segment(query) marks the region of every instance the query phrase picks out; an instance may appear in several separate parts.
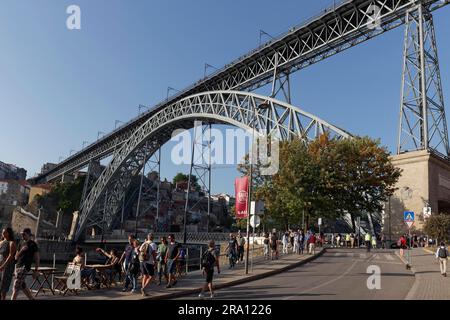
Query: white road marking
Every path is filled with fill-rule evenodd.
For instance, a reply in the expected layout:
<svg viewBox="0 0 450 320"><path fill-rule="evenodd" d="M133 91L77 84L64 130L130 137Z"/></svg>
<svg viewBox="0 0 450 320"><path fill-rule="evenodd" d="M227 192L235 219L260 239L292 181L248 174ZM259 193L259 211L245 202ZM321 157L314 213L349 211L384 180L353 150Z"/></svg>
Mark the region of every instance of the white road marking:
<svg viewBox="0 0 450 320"><path fill-rule="evenodd" d="M386 259L392 261L396 260L393 258L395 257L393 257L389 254L385 254Z"/></svg>
<svg viewBox="0 0 450 320"><path fill-rule="evenodd" d="M359 254L361 259L366 259L367 257L367 255L365 254Z"/></svg>

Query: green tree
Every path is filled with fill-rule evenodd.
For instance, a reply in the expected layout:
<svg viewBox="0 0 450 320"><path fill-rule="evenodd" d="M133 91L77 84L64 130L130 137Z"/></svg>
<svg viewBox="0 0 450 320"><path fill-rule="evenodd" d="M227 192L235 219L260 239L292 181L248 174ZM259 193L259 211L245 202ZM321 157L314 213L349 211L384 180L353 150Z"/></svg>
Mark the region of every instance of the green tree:
<svg viewBox="0 0 450 320"><path fill-rule="evenodd" d="M280 167L277 175L262 178L258 176L253 180L259 182L254 191L256 198L265 200L268 217L267 218L286 228L291 224L300 224L304 212L307 227L312 219L316 220L320 217L330 220L334 220L349 212L352 216L353 228L355 217L365 212L381 211L389 196L392 195L401 172L391 164L387 150L380 146L380 142L366 137L340 140L336 139L330 139L327 135L323 135L307 146L299 139L281 143L280 148ZM248 172L248 163L238 168L241 173ZM255 170L257 176L258 170Z"/></svg>
<svg viewBox="0 0 450 320"><path fill-rule="evenodd" d="M178 183L188 183L189 179L189 174L177 173L173 179L173 184L175 185ZM191 185L193 186L195 190L200 191L201 189L201 188L198 182L198 177L194 175L192 175L191 178Z"/></svg>
<svg viewBox="0 0 450 320"><path fill-rule="evenodd" d="M355 232L355 218L365 213L378 212L382 210L389 197L394 193L396 184L401 174L401 170L394 167L389 158L390 155L386 148L380 146L380 141L365 137L356 137L352 139L336 140L323 136L311 144L309 149L319 167L323 175L325 189L321 191L327 193L330 197L339 216L346 212L351 215L353 228Z"/></svg>
<svg viewBox="0 0 450 320"><path fill-rule="evenodd" d="M447 242L450 240L450 215L440 214L438 215L433 215L425 221L424 228L425 233L432 238Z"/></svg>

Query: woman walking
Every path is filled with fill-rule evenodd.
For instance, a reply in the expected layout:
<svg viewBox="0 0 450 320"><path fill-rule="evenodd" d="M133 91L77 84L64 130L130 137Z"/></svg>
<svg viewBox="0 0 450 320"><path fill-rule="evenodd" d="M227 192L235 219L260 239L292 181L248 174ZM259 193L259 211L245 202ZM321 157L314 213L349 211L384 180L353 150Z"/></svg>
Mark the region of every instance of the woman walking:
<svg viewBox="0 0 450 320"><path fill-rule="evenodd" d="M16 245L14 241L14 237L12 228L7 228L2 230L2 240L0 243L0 300L6 300L6 295L9 290L13 275L14 271L14 266L16 250Z"/></svg>

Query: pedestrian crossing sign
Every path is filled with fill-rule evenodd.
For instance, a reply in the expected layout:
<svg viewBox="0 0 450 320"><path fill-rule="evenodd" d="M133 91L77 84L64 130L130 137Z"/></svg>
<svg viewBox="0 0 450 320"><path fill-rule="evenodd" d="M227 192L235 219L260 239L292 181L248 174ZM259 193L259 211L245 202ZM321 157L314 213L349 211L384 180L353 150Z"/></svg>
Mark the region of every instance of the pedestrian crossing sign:
<svg viewBox="0 0 450 320"><path fill-rule="evenodd" d="M414 225L415 217L415 213L413 212L404 212L404 221L408 226L410 228Z"/></svg>

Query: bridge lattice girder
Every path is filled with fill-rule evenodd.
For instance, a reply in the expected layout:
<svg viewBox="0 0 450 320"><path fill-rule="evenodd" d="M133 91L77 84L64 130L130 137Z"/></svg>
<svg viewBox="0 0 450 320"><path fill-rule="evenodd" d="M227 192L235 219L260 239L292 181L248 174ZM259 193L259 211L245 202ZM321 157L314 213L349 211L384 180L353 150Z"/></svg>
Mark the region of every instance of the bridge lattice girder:
<svg viewBox="0 0 450 320"><path fill-rule="evenodd" d="M205 91L224 90L246 90L250 91L265 85L271 81L275 70L278 72L291 73L315 63L366 41L405 23L406 13L422 3L430 12L446 5L450 1L434 0L346 0L311 19L302 25L291 30L279 38L267 43L227 65L222 69L191 86L170 99L159 104L147 112L132 120L118 129L62 162L52 170L47 173L36 178L37 182L51 181L67 173L71 173L84 167L92 160L97 160L111 155L116 148L126 142L139 127L161 110L185 98ZM374 17L374 5L379 8L379 15ZM379 22L379 26L374 29L374 18Z"/></svg>
<svg viewBox="0 0 450 320"><path fill-rule="evenodd" d="M86 227L101 223L103 229L108 229L113 225L125 191L131 182L131 178L139 173L150 156L162 145L171 139L173 131L180 128L192 128L197 120L215 124L230 124L248 130L254 128L256 132L269 135L284 140L289 140L295 137L300 137L306 143L314 139L321 134L328 133L331 137L344 138L352 137L349 133L322 120L315 116L286 103L270 98L252 93L232 91L213 91L194 95L179 101L158 112L139 128L131 136L114 155L113 159L100 176L83 202L75 238L79 238ZM267 107L262 110L257 108L263 104ZM103 205L103 210L98 208Z"/></svg>

